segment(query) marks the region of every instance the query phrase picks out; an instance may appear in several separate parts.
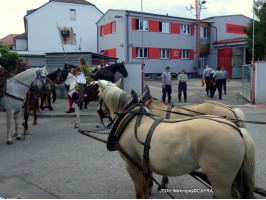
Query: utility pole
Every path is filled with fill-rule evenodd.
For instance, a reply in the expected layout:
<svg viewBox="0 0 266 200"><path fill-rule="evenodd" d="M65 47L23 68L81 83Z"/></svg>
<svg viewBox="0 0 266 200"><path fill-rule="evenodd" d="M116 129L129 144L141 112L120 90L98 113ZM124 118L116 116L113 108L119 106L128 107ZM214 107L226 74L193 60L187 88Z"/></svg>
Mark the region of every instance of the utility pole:
<svg viewBox="0 0 266 200"><path fill-rule="evenodd" d="M195 0L195 9L191 4L190 8L187 8L187 10L190 10L191 14L195 15L192 12L193 9L197 10L196 11L196 16L195 14L197 23L196 35L196 39L197 53L196 58L197 62L197 66L198 74L200 73L200 17L201 9L206 9L206 7L202 5L206 3L206 1L204 0L201 2L199 0Z"/></svg>
<svg viewBox="0 0 266 200"><path fill-rule="evenodd" d="M251 72L251 103L254 104L255 104L255 85L254 80L255 82L254 78L255 74L254 56L254 41L255 33L255 29L254 25L255 26L254 22L255 12L254 13L255 5L255 0L253 0L253 25L252 29L253 27L252 40L252 57Z"/></svg>
<svg viewBox="0 0 266 200"><path fill-rule="evenodd" d="M144 42L143 31L144 27L143 18L143 0L141 0L141 20L142 28L141 26L142 32L142 40L141 38L142 44L141 48L142 50L142 69L141 67L142 75L142 94L144 91Z"/></svg>

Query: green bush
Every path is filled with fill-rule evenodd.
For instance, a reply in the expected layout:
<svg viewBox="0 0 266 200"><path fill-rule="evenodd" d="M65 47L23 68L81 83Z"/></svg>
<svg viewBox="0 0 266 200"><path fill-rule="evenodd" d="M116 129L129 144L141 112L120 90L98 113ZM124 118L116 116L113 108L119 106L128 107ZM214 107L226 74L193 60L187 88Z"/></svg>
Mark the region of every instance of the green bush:
<svg viewBox="0 0 266 200"><path fill-rule="evenodd" d="M0 60L0 65L6 69L6 70L10 72L14 70L16 67L16 61L23 61L23 59L19 56L17 52L11 52L9 49L9 47L2 44L0 44L0 51L1 55Z"/></svg>

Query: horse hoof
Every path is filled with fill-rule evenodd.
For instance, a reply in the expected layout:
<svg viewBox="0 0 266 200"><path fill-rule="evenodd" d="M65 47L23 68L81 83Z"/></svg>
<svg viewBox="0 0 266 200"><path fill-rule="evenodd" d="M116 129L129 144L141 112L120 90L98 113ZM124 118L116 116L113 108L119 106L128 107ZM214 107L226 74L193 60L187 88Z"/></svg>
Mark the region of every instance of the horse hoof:
<svg viewBox="0 0 266 200"><path fill-rule="evenodd" d="M22 137L20 136L15 138L17 139L15 140L22 140Z"/></svg>
<svg viewBox="0 0 266 200"><path fill-rule="evenodd" d="M51 107L49 107L49 110L51 111L55 110Z"/></svg>
<svg viewBox="0 0 266 200"><path fill-rule="evenodd" d="M96 128L100 128L100 126L98 125L96 125Z"/></svg>
<svg viewBox="0 0 266 200"><path fill-rule="evenodd" d="M24 135L29 135L29 130L24 130Z"/></svg>
<svg viewBox="0 0 266 200"><path fill-rule="evenodd" d="M79 128L78 124L75 124L74 128L75 126L75 128Z"/></svg>
<svg viewBox="0 0 266 200"><path fill-rule="evenodd" d="M32 125L37 125L37 121L34 121Z"/></svg>
<svg viewBox="0 0 266 200"><path fill-rule="evenodd" d="M9 145L13 144L13 141L7 141L7 145Z"/></svg>
<svg viewBox="0 0 266 200"><path fill-rule="evenodd" d="M17 133L13 133L12 137L17 137L18 134Z"/></svg>

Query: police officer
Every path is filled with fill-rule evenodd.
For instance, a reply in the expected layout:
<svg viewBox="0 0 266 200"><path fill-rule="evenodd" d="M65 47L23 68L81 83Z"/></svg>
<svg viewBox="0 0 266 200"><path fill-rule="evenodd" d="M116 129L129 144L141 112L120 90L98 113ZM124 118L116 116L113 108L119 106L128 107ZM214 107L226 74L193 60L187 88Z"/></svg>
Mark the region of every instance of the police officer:
<svg viewBox="0 0 266 200"><path fill-rule="evenodd" d="M208 65L206 65L206 69L203 71L202 82L205 77L206 90L206 94L209 95L210 87L210 78L209 77L212 71L211 67L210 69Z"/></svg>
<svg viewBox="0 0 266 200"><path fill-rule="evenodd" d="M168 95L168 103L171 103L171 99L172 87L171 76L170 72L170 68L168 65L165 70L165 72L163 72L162 77L162 99L165 104L166 94L167 93Z"/></svg>
<svg viewBox="0 0 266 200"><path fill-rule="evenodd" d="M178 93L179 103L181 102L181 98L182 92L183 90L184 98L184 102L187 102L187 83L186 83L188 79L187 74L186 76L184 68L181 72L181 74L179 74L178 79L179 83L178 88Z"/></svg>
<svg viewBox="0 0 266 200"><path fill-rule="evenodd" d="M228 77L228 73L224 68L224 66L221 67L222 77L222 86L224 90L224 94L226 94L226 78Z"/></svg>
<svg viewBox="0 0 266 200"><path fill-rule="evenodd" d="M214 74L214 84L212 94L211 93L211 97L212 99L215 93L217 87L218 88L219 98L219 100L222 100L222 73L219 66L218 68L217 66L217 70Z"/></svg>

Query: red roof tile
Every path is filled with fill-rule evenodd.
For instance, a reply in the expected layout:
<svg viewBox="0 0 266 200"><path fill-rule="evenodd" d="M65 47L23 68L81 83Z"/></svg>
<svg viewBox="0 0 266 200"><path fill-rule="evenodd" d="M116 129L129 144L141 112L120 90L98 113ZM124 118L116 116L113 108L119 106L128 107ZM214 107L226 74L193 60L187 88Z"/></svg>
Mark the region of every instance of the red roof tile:
<svg viewBox="0 0 266 200"><path fill-rule="evenodd" d="M20 34L10 34L5 37L1 39L0 38L0 43L4 44L5 45L12 46L16 45L15 44L14 38Z"/></svg>
<svg viewBox="0 0 266 200"><path fill-rule="evenodd" d="M237 42L244 42L246 38L244 37L237 37L239 38L234 38L222 40L215 41L214 44L230 43Z"/></svg>

